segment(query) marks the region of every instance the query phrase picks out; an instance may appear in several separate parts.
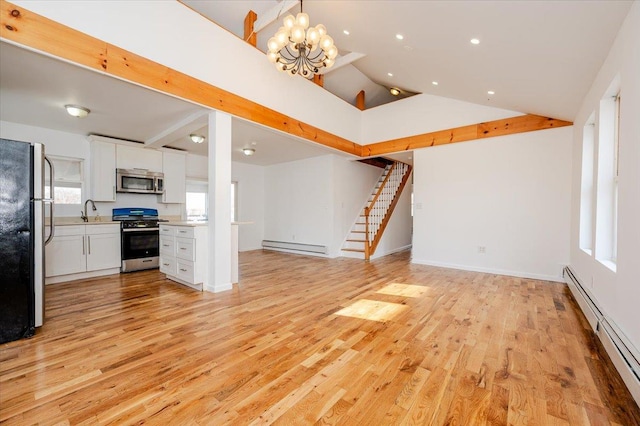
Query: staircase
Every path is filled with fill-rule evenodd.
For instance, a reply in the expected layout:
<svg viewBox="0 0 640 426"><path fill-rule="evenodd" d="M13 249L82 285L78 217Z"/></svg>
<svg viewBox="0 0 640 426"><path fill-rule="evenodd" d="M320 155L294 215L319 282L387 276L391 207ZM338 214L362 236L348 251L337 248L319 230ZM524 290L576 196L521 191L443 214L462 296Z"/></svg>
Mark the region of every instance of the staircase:
<svg viewBox="0 0 640 426"><path fill-rule="evenodd" d="M383 172L375 186L369 199L366 203L354 224L342 247L342 255L346 257L358 258L368 260L374 253L401 194L408 180L412 167L405 163L395 161L385 166Z"/></svg>

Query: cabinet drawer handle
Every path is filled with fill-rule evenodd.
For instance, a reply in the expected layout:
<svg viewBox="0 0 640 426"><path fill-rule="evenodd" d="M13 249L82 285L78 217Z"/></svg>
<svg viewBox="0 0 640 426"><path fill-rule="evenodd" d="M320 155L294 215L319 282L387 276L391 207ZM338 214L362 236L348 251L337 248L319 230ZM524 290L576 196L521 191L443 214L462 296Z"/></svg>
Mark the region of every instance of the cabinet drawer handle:
<svg viewBox="0 0 640 426"><path fill-rule="evenodd" d="M182 247L181 246L180 250L186 250L186 248Z"/></svg>
<svg viewBox="0 0 640 426"><path fill-rule="evenodd" d="M169 264L167 263L163 263L164 266L169 266Z"/></svg>
<svg viewBox="0 0 640 426"><path fill-rule="evenodd" d="M182 233L183 233L183 234L187 232L185 231L180 230L180 231L177 232Z"/></svg>
<svg viewBox="0 0 640 426"><path fill-rule="evenodd" d="M171 246L167 244L163 244L163 247L168 247Z"/></svg>
<svg viewBox="0 0 640 426"><path fill-rule="evenodd" d="M180 268L180 271L185 272L187 272L187 270L182 268Z"/></svg>

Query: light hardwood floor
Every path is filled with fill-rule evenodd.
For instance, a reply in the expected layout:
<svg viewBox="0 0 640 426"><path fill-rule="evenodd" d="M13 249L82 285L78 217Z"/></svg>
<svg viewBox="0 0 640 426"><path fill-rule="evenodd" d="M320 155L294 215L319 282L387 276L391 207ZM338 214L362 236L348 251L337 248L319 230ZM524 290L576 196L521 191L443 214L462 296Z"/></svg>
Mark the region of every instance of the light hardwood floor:
<svg viewBox="0 0 640 426"><path fill-rule="evenodd" d="M34 338L0 346L0 421L7 424L235 424L340 424L393 425L397 424L522 425L639 425L640 412L563 284L411 265L408 253L395 254L369 263L351 259L325 259L258 251L241 254L241 285L223 294L200 293L166 280L155 270L47 286L47 322Z"/></svg>

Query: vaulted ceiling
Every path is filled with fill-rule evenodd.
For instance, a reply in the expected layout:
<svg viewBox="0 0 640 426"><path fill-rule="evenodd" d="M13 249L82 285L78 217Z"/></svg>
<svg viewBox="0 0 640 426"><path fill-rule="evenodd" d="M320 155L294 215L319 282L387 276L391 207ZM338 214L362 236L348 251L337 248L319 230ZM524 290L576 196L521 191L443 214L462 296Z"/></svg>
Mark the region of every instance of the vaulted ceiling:
<svg viewBox="0 0 640 426"><path fill-rule="evenodd" d="M356 51L366 55L349 66L325 74L325 88L348 102L355 104L355 97L360 90L365 90L368 108L394 99L385 88L394 87L413 92L427 93L512 110L572 121L582 100L604 60L622 22L629 10L632 2L611 0L599 1L476 1L354 0L304 0L303 7L310 17L311 25L324 24L343 55ZM238 36L243 37L243 21L249 10L255 11L259 17L274 8L281 13L278 19L258 33L257 47L265 51L267 41L278 29L285 15L299 12L299 5L285 12L282 1L270 0L239 1L223 0L181 0L187 5ZM469 42L476 37L481 43L474 45ZM402 41L396 38L397 34L403 35Z"/></svg>

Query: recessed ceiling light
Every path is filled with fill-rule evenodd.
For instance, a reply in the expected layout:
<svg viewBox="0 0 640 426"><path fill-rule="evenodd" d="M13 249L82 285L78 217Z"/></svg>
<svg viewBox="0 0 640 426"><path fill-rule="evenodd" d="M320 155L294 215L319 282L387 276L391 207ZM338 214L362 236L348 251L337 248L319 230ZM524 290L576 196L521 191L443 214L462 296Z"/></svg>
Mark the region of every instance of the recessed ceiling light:
<svg viewBox="0 0 640 426"><path fill-rule="evenodd" d="M401 34L396 34L395 38L396 37L399 40L403 40L404 38L405 37Z"/></svg>
<svg viewBox="0 0 640 426"><path fill-rule="evenodd" d="M390 91L391 94L395 96L398 96L400 94L400 90L397 88L391 88Z"/></svg>
<svg viewBox="0 0 640 426"><path fill-rule="evenodd" d="M390 72L386 74L390 77L393 77L393 73Z"/></svg>
<svg viewBox="0 0 640 426"><path fill-rule="evenodd" d="M494 95L495 93L495 91L489 90L487 93L490 95Z"/></svg>
<svg viewBox="0 0 640 426"><path fill-rule="evenodd" d="M68 104L64 106L68 114L75 117L79 118L83 118L87 116L90 112L91 111L87 108L81 106Z"/></svg>
<svg viewBox="0 0 640 426"><path fill-rule="evenodd" d="M439 83L436 81L432 81L432 85L437 86Z"/></svg>
<svg viewBox="0 0 640 426"><path fill-rule="evenodd" d="M249 156L254 155L254 154L256 150L252 148L243 148L242 151L243 152L245 156Z"/></svg>
<svg viewBox="0 0 640 426"><path fill-rule="evenodd" d="M205 138L204 136L196 134L190 134L190 138L192 141L193 142L199 144L204 142Z"/></svg>
<svg viewBox="0 0 640 426"><path fill-rule="evenodd" d="M347 30L343 30L343 33L346 35L350 35L350 32Z"/></svg>
<svg viewBox="0 0 640 426"><path fill-rule="evenodd" d="M471 44L478 45L480 42L480 40L476 38L473 38L470 40Z"/></svg>

